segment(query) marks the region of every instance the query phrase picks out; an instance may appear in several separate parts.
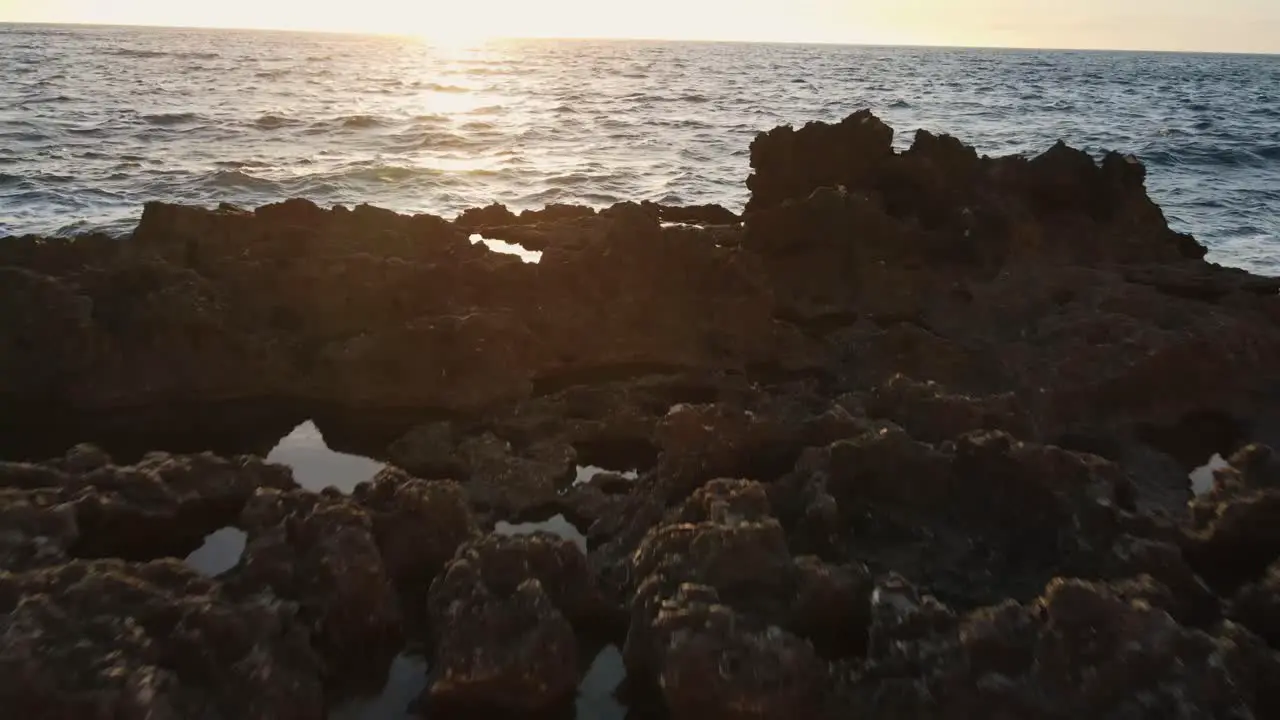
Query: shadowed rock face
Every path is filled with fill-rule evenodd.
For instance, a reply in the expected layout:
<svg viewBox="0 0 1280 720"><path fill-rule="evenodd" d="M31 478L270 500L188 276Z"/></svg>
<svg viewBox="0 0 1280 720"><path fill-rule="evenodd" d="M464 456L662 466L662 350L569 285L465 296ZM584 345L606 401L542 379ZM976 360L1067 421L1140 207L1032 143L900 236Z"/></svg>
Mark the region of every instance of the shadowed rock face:
<svg viewBox="0 0 1280 720"><path fill-rule="evenodd" d="M559 205L517 215L498 205L469 211L454 220L289 201L251 211L151 204L130 240L10 238L0 241L0 458L55 459L0 464L0 706L24 717L321 718L335 703L380 689L393 658L407 652L430 658L420 707L439 716L563 716L592 655L607 644L623 647L626 699L638 710L681 719L846 718L1280 717L1280 472L1268 444L1280 422L1280 282L1203 262L1204 247L1171 230L1143 189L1143 166L1115 153L1099 161L1061 144L1034 158L983 158L954 138L920 133L909 151L894 152L891 129L865 111L839 123L775 129L753 142L747 212L625 203L603 210ZM299 489L288 469L255 459L309 417L332 447L390 463L348 495ZM240 562L211 580L162 558L182 558L223 527L247 536ZM555 516L575 526L587 548L543 533L508 537L486 530ZM470 242L473 233L543 252L535 265ZM1228 459L1194 501L1188 473L1215 454ZM576 482L579 465L636 471Z"/></svg>
<svg viewBox="0 0 1280 720"><path fill-rule="evenodd" d="M267 598L231 599L218 584L171 560L140 564L114 560L76 561L52 568L0 574L0 683L0 705L9 716L27 718L119 718L124 717L312 720L323 716L324 701L318 661L309 643L307 629L286 606Z"/></svg>

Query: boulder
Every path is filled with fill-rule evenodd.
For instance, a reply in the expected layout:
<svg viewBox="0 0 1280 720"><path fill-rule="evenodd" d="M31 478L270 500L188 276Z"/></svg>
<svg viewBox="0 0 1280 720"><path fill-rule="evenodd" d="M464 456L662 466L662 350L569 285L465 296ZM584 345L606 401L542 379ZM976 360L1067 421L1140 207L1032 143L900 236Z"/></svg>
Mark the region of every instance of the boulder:
<svg viewBox="0 0 1280 720"><path fill-rule="evenodd" d="M887 581L874 593L869 657L861 678L854 681L845 713L878 712L896 716L1057 718L1064 717L1154 717L1180 714L1190 717L1264 717L1275 708L1276 694L1266 684L1280 669L1278 657L1247 632L1228 624L1208 632L1185 628L1145 598L1124 598L1123 588L1065 579L1053 580L1039 599L1027 606L1009 602L958 615L898 579Z"/></svg>
<svg viewBox="0 0 1280 720"><path fill-rule="evenodd" d="M299 605L299 617L310 633L311 643L321 660L326 696L330 701L355 695L376 693L380 689L392 660L404 644L402 616L396 592L382 560L371 517L358 504L335 493L316 494L300 491L259 490L249 502L238 523L249 535L241 562L224 578L229 587L239 595L252 596L268 591L276 597Z"/></svg>
<svg viewBox="0 0 1280 720"><path fill-rule="evenodd" d="M431 586L428 603L433 632L432 681L427 693L432 706L465 711L536 712L559 706L572 698L581 670L576 629L587 632L601 623L605 608L584 556L572 543L545 533L517 536L489 536L464 546Z"/></svg>
<svg viewBox="0 0 1280 720"><path fill-rule="evenodd" d="M320 664L310 645L308 629L288 604L265 596L232 599L216 583L171 560L139 564L112 560L76 561L55 567L0 575L0 702L7 716L35 720L75 717L102 720L120 718L260 720L320 720L326 716Z"/></svg>
<svg viewBox="0 0 1280 720"><path fill-rule="evenodd" d="M1240 588L1234 596L1230 605L1230 615L1232 619L1263 638L1273 649L1280 650L1280 560L1270 566L1264 576L1255 582L1247 584Z"/></svg>
<svg viewBox="0 0 1280 720"><path fill-rule="evenodd" d="M711 718L728 720L801 718L816 717L828 688L827 666L814 651L812 645L777 627L754 622L719 602L715 589L686 583L663 606L642 641L654 648L660 672L658 683L671 716L678 719Z"/></svg>

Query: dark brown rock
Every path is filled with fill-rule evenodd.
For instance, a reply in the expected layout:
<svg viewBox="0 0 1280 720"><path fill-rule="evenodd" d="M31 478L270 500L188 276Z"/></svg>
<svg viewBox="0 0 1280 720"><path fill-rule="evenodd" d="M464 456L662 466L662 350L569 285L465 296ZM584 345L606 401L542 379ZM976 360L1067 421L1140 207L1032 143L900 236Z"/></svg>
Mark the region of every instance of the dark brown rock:
<svg viewBox="0 0 1280 720"><path fill-rule="evenodd" d="M389 468L381 472L370 481L357 485L351 498L370 514L385 568L392 581L399 585L430 582L454 556L458 547L478 536L477 526L466 504L464 492L457 483L449 481L425 481L414 478L395 468Z"/></svg>
<svg viewBox="0 0 1280 720"><path fill-rule="evenodd" d="M776 626L809 639L819 650L834 657L855 652L865 646L866 606L871 584L863 567L829 565L811 557L792 558L782 526L770 516L769 499L762 484L743 481L716 480L703 487L647 534L631 558L629 575L635 584L631 605L631 622L625 654L628 670L637 678L654 678L663 674L661 644L654 637L667 604L689 583L707 588L716 598L712 601L765 627Z"/></svg>
<svg viewBox="0 0 1280 720"><path fill-rule="evenodd" d="M0 570L13 572L61 564L69 560L69 552L79 539L80 534L75 505L66 501L57 490L14 490L0 487Z"/></svg>
<svg viewBox="0 0 1280 720"><path fill-rule="evenodd" d="M737 225L742 219L735 213L718 204L708 204L692 206L675 206L645 201L642 205L664 223L675 223L691 225Z"/></svg>
<svg viewBox="0 0 1280 720"><path fill-rule="evenodd" d="M827 559L865 563L877 574L896 570L955 604L974 608L1010 596L1028 600L1055 574L1081 564L1099 572L1101 554L1111 547L1122 527L1117 498L1127 492L1127 477L1113 465L1097 457L1068 452L1055 447L1019 442L1000 432L971 433L939 447L916 441L895 425L880 422L851 439L806 452L793 471L770 489L771 500L797 546Z"/></svg>
<svg viewBox="0 0 1280 720"><path fill-rule="evenodd" d="M558 499L560 491L569 486L573 480L576 456L572 447L560 444L548 444L528 449L528 456L517 455L509 443L488 432L481 436L465 439L457 449L469 476L464 488L468 502L481 509L493 511L504 517L515 516L549 506Z"/></svg>
<svg viewBox="0 0 1280 720"><path fill-rule="evenodd" d="M33 720L147 718L178 720L182 718L320 720L325 712L319 662L308 644L308 632L287 604L265 597L230 599L215 583L171 560L134 565L113 560L77 561L45 570L0 574L0 704L6 716Z"/></svg>
<svg viewBox="0 0 1280 720"><path fill-rule="evenodd" d="M958 616L899 581L877 589L873 602L871 637L872 656L862 678L855 681L849 712L884 712L896 716L1046 718L1077 717L1161 717L1175 715L1214 717L1260 717L1274 707L1274 695L1264 683L1280 668L1276 655L1258 647L1257 639L1230 625L1208 632L1186 629L1143 597L1124 598L1126 584L1114 588L1075 580L1052 581L1041 598L1027 607L1010 602Z"/></svg>
<svg viewBox="0 0 1280 720"><path fill-rule="evenodd" d="M857 432L864 426L839 405L814 406L785 397L745 408L725 404L672 406L655 429L655 439L662 452L659 458L658 472L669 491L669 499L679 501L708 480L725 477L743 477L768 481L789 472L805 447L824 445Z"/></svg>
<svg viewBox="0 0 1280 720"><path fill-rule="evenodd" d="M63 458L43 464L0 463L0 488L6 488L17 505L51 507L61 504L74 510L75 533L55 533L65 541L74 536L74 544L63 548L78 557L119 557L138 561L162 557L183 557L199 546L207 534L235 523L242 508L259 488L287 489L296 487L287 468L268 464L255 457L220 458L211 454L191 455L150 454L134 465L116 467L101 450L80 445ZM54 524L66 528L60 519Z"/></svg>
<svg viewBox="0 0 1280 720"><path fill-rule="evenodd" d="M572 543L541 532L530 535L510 537L492 535L463 547L430 589L429 604L433 633L432 683L428 691L430 702L446 708L516 712L544 711L570 700L581 676L575 627L587 630L600 624L604 607L584 556Z"/></svg>
<svg viewBox="0 0 1280 720"><path fill-rule="evenodd" d="M1232 600L1230 613L1232 618L1267 641L1273 649L1280 650L1280 560L1270 566L1264 576L1256 582L1245 585L1237 592Z"/></svg>
<svg viewBox="0 0 1280 720"><path fill-rule="evenodd" d="M377 692L393 659L403 645L402 617L395 590L383 564L370 515L352 501L337 495L261 490L250 500L238 523L249 535L241 563L226 576L226 583L241 595L254 595L268 589L276 597L298 603L300 616L311 634L311 642L321 659L326 695L330 700L357 694Z"/></svg>
<svg viewBox="0 0 1280 720"><path fill-rule="evenodd" d="M952 394L935 382L920 383L900 375L896 375L887 382L875 388L866 402L868 415L889 420L901 426L914 437L926 442L936 443L952 439L969 432L983 430L1000 430L1022 440L1037 440L1032 420L1014 393L980 397Z"/></svg>
<svg viewBox="0 0 1280 720"><path fill-rule="evenodd" d="M756 623L736 613L732 608L719 603L715 589L703 586L683 585L663 605L644 641L654 647L661 672L657 681L673 718L773 719L815 717L827 688L827 666L808 643L779 628Z"/></svg>
<svg viewBox="0 0 1280 720"><path fill-rule="evenodd" d="M456 597L433 618L447 627L436 644L431 685L427 691L429 701L438 711L459 710L499 712L534 712L547 710L571 700L580 676L577 642L570 624L550 600L538 580L530 578L505 594L489 594L482 583L468 586L472 591L468 596Z"/></svg>

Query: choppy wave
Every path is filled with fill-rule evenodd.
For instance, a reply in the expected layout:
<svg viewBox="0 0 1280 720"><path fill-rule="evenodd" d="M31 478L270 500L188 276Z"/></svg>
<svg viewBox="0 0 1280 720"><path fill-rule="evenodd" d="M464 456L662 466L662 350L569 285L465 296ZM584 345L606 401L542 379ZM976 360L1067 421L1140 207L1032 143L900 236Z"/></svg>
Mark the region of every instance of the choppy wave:
<svg viewBox="0 0 1280 720"><path fill-rule="evenodd" d="M72 233L95 227L127 233L146 199L250 206L302 194L324 204L370 202L400 210L448 215L496 199L519 209L556 201L604 205L624 198L743 205L752 134L779 124L838 119L869 106L896 127L898 146L907 146L916 127L957 135L987 154L1040 152L1060 138L1096 153L1108 147L1138 154L1149 166L1148 186L1173 223L1209 244L1215 260L1280 274L1280 261L1271 250L1280 230L1280 69L1272 57L1080 53L654 43L508 43L440 53L408 39L91 27L32 35L11 26L0 30L0 65L15 79L0 87L0 233Z"/></svg>
<svg viewBox="0 0 1280 720"><path fill-rule="evenodd" d="M259 129L268 130L273 130L295 125L299 125L299 121L279 115L268 113L257 118L253 121L253 125Z"/></svg>
<svg viewBox="0 0 1280 720"><path fill-rule="evenodd" d="M201 119L199 114L191 112L174 112L170 113L163 113L145 114L141 116L142 120L150 124L162 126L172 126L196 122Z"/></svg>
<svg viewBox="0 0 1280 720"><path fill-rule="evenodd" d="M361 114L339 117L340 125L345 128L358 129L381 127L388 124L387 120L378 116Z"/></svg>

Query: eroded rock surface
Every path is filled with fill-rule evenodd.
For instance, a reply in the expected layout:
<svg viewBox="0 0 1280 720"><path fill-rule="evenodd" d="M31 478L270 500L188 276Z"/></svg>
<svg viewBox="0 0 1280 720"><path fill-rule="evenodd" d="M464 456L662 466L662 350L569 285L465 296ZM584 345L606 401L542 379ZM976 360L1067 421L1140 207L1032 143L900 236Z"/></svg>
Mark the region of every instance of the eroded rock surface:
<svg viewBox="0 0 1280 720"><path fill-rule="evenodd" d="M98 448L77 445L62 458L44 463L0 463L0 493L6 501L0 510L8 519L0 529L0 549L8 558L0 569L15 569L49 564L68 557L116 557L135 560L185 556L199 546L205 535L235 522L242 508L259 488L291 489L296 486L287 468L271 465L253 457L222 458L211 454L191 455L150 454L134 465L118 466Z"/></svg>
<svg viewBox="0 0 1280 720"><path fill-rule="evenodd" d="M230 598L217 584L172 560L141 564L98 560L74 561L57 567L14 573L0 572L0 709L9 717L37 720L71 718L107 720L116 718L290 720L318 720L324 717L324 698L319 662L309 644L308 630L288 605L270 597Z"/></svg>
<svg viewBox="0 0 1280 720"><path fill-rule="evenodd" d="M241 563L228 576L226 583L238 593L251 596L267 591L275 597L298 604L300 619L307 624L313 646L321 659L326 689L331 699L379 689L391 662L404 643L402 616L396 592L382 560L371 516L351 500L336 494L317 494L301 491L260 490L250 501L239 522L249 535Z"/></svg>
<svg viewBox="0 0 1280 720"><path fill-rule="evenodd" d="M585 665L579 655L575 627L586 630L601 623L605 608L583 555L571 542L543 533L511 537L492 535L463 547L430 589L429 603L434 645L432 681L427 693L431 703L446 709L476 707L505 712L546 711L571 699Z"/></svg>
<svg viewBox="0 0 1280 720"><path fill-rule="evenodd" d="M1277 655L1262 647L1258 638L1229 623L1206 632L1182 627L1162 609L1141 598L1125 598L1125 589L1075 580L1054 580L1039 599L1024 606L1011 601L960 616L898 578L891 578L877 588L872 600L871 653L867 664L852 681L851 705L846 712L915 717L1005 717L1014 718L1107 717L1268 717L1278 706L1273 683L1280 668Z"/></svg>

